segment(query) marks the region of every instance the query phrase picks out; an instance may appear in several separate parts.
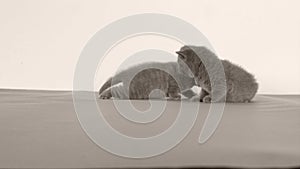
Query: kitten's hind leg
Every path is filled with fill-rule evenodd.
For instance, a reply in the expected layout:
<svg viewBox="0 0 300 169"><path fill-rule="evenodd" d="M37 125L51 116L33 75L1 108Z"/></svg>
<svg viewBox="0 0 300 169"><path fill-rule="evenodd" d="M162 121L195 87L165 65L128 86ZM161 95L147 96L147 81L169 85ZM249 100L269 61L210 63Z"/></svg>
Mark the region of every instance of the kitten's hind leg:
<svg viewBox="0 0 300 169"><path fill-rule="evenodd" d="M179 87L178 90L172 90L174 89L168 90L168 94L166 95L169 95L170 100L180 100L181 99L181 95L179 93Z"/></svg>
<svg viewBox="0 0 300 169"><path fill-rule="evenodd" d="M178 86L176 81L172 78L169 80L169 85L168 90L166 96L167 94L170 98L170 100L179 100L181 99L181 95L179 94L180 92L180 88Z"/></svg>
<svg viewBox="0 0 300 169"><path fill-rule="evenodd" d="M112 88L108 89L102 92L99 97L101 99L110 99L112 96L111 89Z"/></svg>
<svg viewBox="0 0 300 169"><path fill-rule="evenodd" d="M170 94L170 100L180 100L181 98L181 97L178 92L177 94L173 93L175 94Z"/></svg>

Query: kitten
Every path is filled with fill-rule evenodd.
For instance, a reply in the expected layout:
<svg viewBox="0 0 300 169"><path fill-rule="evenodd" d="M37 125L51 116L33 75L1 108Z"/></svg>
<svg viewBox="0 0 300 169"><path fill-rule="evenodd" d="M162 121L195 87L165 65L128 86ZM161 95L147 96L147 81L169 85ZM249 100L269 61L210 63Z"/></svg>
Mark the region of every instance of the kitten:
<svg viewBox="0 0 300 169"><path fill-rule="evenodd" d="M185 72L189 70L193 73L188 76L194 76L197 85L201 87L201 91L199 96L193 98L193 100L197 100L208 103L211 102L218 102L218 100L211 100L211 83L207 72L202 61L200 59L205 59L206 67L207 65L213 74L218 69L220 69L213 60L218 59L219 60L215 54L205 47L201 46L184 46L177 52L178 56L178 63L181 69ZM255 95L258 89L258 84L255 79L254 76L242 68L226 60L220 60L223 66L225 75L226 85L226 102L250 102ZM219 81L214 81L216 85Z"/></svg>
<svg viewBox="0 0 300 169"><path fill-rule="evenodd" d="M184 74L180 73L179 65L175 62L169 62L165 63L157 62L148 62L131 67L118 73L106 81L99 91L100 98L104 99L108 99L112 97L122 99L149 99L149 94L155 89L160 89L166 96L176 100L180 98L180 88L183 96L190 98L196 94L190 89L196 84L194 78L189 77ZM134 76L134 78L130 81L130 77ZM116 85L120 83L122 85ZM162 98L160 95L158 98ZM138 73L135 75L136 71ZM166 70L167 72L163 71Z"/></svg>

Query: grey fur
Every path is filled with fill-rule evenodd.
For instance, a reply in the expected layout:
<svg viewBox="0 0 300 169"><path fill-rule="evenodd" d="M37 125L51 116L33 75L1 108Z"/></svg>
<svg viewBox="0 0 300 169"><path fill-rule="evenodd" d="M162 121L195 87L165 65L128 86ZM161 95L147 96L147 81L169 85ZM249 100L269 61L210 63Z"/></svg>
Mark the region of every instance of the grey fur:
<svg viewBox="0 0 300 169"><path fill-rule="evenodd" d="M211 83L208 74L204 65L198 56L201 56L201 58L206 60L208 64L209 70L212 70L212 72L217 69L216 64L209 59L218 57L215 54L205 47L201 46L184 46L177 52L178 56L178 62L183 72L186 72L188 68L193 74L195 77L196 84L201 87L201 91L199 96L192 98L192 100L196 100L206 102L211 102ZM258 89L258 84L255 79L254 76L242 68L226 60L220 60L223 66L225 74L227 88L226 95L226 102L250 102L255 95Z"/></svg>
<svg viewBox="0 0 300 169"><path fill-rule="evenodd" d="M148 62L131 67L118 73L112 78L108 79L100 89L99 92L100 98L104 99L108 99L112 97L122 99L149 99L149 95L154 89L158 89L162 91L168 97L172 99L180 99L180 90L182 95L189 97L191 97L195 95L191 89L195 84L194 78L189 77L185 74L181 73L177 62L169 62L165 63L159 62ZM154 96L153 98L161 98L161 96ZM130 82L130 77L134 76L134 77ZM129 88L129 91L125 90ZM176 81L179 83L177 85ZM162 70L168 71L166 72Z"/></svg>

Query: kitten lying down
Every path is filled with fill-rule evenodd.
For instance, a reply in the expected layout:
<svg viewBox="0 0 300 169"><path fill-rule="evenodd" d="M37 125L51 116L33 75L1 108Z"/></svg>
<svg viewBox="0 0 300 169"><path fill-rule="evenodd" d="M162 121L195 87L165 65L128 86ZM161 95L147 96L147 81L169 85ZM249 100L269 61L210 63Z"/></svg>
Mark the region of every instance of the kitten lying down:
<svg viewBox="0 0 300 169"><path fill-rule="evenodd" d="M220 100L224 100L224 98L217 98L217 100L212 100L211 96L212 92L212 87L208 73L206 68L201 60L205 59L206 66L208 67L213 76L214 74L220 67L216 66L216 60L220 61L223 66L225 75L226 85L226 89L224 97L226 97L226 102L250 102L255 95L258 89L258 84L255 79L254 76L242 68L226 60L219 60L215 54L205 47L201 46L184 46L177 52L178 56L178 63L183 72L188 72L188 70L192 72L189 76L191 77L195 77L196 84L201 87L201 94L191 99L193 100L197 100L201 102L219 102ZM218 84L218 80L223 80L217 77L214 82L214 84Z"/></svg>
<svg viewBox="0 0 300 169"><path fill-rule="evenodd" d="M193 101L198 101L207 103L223 101L223 98L217 98L217 100L212 100L212 86L206 69L200 58L205 60L212 73L221 68L216 65L214 58L221 62L224 69L226 85L225 98L227 102L250 102L255 95L258 89L258 85L253 75L242 68L226 60L219 60L215 54L208 49L202 46L184 46L177 52L178 56L178 61L165 63L154 62L146 63L134 66L117 74L112 78L106 81L99 91L100 98L104 99L108 99L112 97L122 99L149 99L149 95L154 89L158 89L162 91L164 95L155 96L152 98L159 98L163 99L165 95L171 99L177 100L181 98L180 91L184 91L181 94L188 97ZM194 92L190 89L195 85L201 87L201 91L199 95L194 95ZM214 80L214 84L218 83L218 77ZM162 70L167 68L167 72ZM130 81L130 77L134 77L134 78ZM166 72L172 73L172 76ZM176 77L176 80L172 77Z"/></svg>
<svg viewBox="0 0 300 169"><path fill-rule="evenodd" d="M149 99L149 95L151 99L162 99L166 97L172 100L177 100L181 98L181 94L186 97L190 98L196 94L190 89L196 84L194 78L190 77L189 78L186 74L182 74L179 69L179 65L175 62L159 63L161 62L148 62L131 67L118 73L113 77L107 80L104 84L99 91L100 99L108 99L112 97L119 99ZM160 94L151 93L154 89L158 89L164 93ZM180 88L184 92L180 93ZM133 77L132 81L129 79Z"/></svg>

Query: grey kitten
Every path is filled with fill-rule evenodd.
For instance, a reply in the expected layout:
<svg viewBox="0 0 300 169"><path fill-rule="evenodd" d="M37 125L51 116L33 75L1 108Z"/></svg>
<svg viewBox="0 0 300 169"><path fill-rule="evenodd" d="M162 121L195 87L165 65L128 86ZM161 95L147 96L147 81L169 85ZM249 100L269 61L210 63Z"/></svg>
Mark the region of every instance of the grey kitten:
<svg viewBox="0 0 300 169"><path fill-rule="evenodd" d="M213 102L217 102L218 100L211 101L211 83L207 72L202 61L200 60L199 56L206 61L207 65L212 72L221 68L218 68L212 58L218 58L215 54L205 47L201 46L184 46L177 52L178 56L178 62L182 70L186 72L188 68L192 73L188 76L195 76L195 80L197 85L201 87L201 91L199 96L193 98L194 100L198 100L201 102L207 102L205 103ZM258 84L255 79L254 76L242 68L226 60L220 60L223 66L225 75L226 85L226 102L250 102L255 95L258 89ZM219 83L216 80L215 83Z"/></svg>
<svg viewBox="0 0 300 169"><path fill-rule="evenodd" d="M175 62L159 63L161 62L148 62L131 67L118 73L112 78L108 79L100 89L99 92L100 98L104 99L108 99L112 97L123 99L149 99L149 94L155 89L160 89L166 96L176 100L180 98L180 88L183 95L190 98L196 94L190 89L196 84L194 78L189 77L185 74L180 73L179 65ZM161 98L161 96L154 97L151 98ZM134 77L130 82L130 78L134 76ZM116 85L120 83L122 85ZM163 71L166 70L167 72Z"/></svg>

